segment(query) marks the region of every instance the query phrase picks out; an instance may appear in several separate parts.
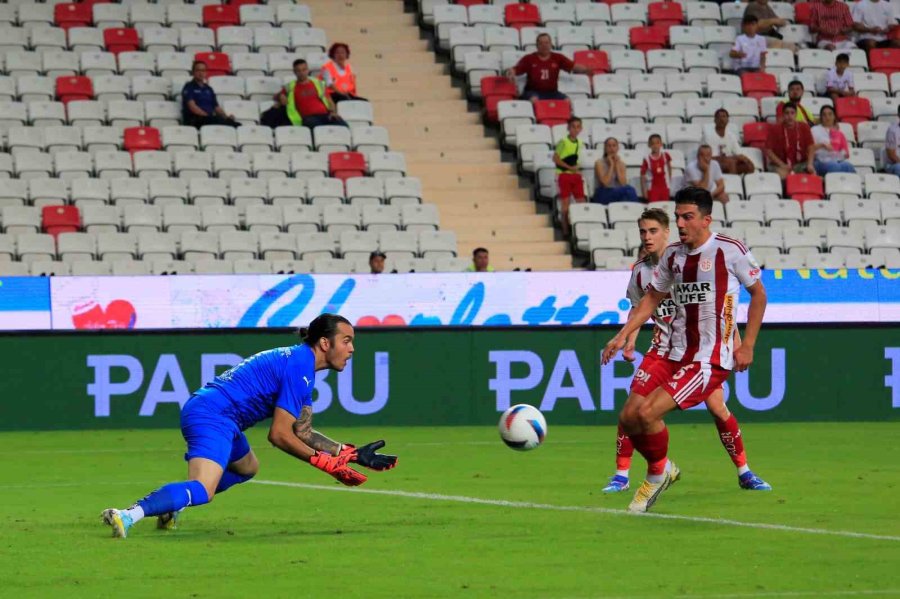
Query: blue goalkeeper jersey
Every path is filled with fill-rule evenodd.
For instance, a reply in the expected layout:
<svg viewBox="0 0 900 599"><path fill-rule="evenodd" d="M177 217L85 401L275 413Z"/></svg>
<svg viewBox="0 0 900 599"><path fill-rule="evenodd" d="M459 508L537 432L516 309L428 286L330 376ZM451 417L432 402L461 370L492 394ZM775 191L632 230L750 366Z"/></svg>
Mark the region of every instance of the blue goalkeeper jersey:
<svg viewBox="0 0 900 599"><path fill-rule="evenodd" d="M294 346L277 348L258 353L216 377L195 393L196 398L188 403L201 402L197 405L192 405L191 409L201 409L208 413L224 416L233 421L244 430L263 420L272 417L276 408L282 408L298 419L303 406L312 406L312 394L315 382L315 359L312 349L304 344Z"/></svg>

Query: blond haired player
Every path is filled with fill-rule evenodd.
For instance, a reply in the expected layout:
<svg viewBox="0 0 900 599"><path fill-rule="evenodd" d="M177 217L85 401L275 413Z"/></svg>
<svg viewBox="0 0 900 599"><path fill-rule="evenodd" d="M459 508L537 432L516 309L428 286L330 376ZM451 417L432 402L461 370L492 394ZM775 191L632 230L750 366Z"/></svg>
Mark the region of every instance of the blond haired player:
<svg viewBox="0 0 900 599"><path fill-rule="evenodd" d="M671 325L676 313L674 299L670 295L662 300L652 317L655 323L651 345L633 378L630 394L622 410L621 418L631 419L652 391L661 384L659 362L664 361L672 342ZM634 264L627 294L633 310L637 307L650 286L653 272L665 250L669 234L669 215L661 208L648 208L638 220L643 257ZM726 407L722 390L717 388L706 401L706 406L714 419L722 445L737 468L740 488L751 490L771 490L771 486L754 474L748 466L741 431L736 419ZM611 493L629 490L629 472L634 445L620 423L618 427L616 449L616 472L602 492ZM635 358L635 342L640 329L636 329L628 338L623 351L623 357L631 363ZM677 468L671 468L670 477L673 483L680 474ZM735 328L735 345L739 344L739 334Z"/></svg>
<svg viewBox="0 0 900 599"><path fill-rule="evenodd" d="M708 190L689 186L677 192L675 212L680 241L667 247L654 270L650 285L641 301L617 335L605 347L601 358L605 365L625 346L630 335L649 319L671 292L674 300L675 314L671 323L670 340L663 359L655 364L655 374L662 384L653 389L638 409L625 412L619 417L624 431L631 438L634 448L644 456L648 463L647 477L637 491L629 507L630 511L645 512L656 502L659 496L673 481L673 474L668 468L668 435L663 416L674 409L687 409L707 400L722 384L733 370L744 371L750 366L766 306L766 293L760 278L760 267L740 241L710 231L713 200ZM733 336L740 286L746 287L751 298L743 342L739 348L733 350Z"/></svg>

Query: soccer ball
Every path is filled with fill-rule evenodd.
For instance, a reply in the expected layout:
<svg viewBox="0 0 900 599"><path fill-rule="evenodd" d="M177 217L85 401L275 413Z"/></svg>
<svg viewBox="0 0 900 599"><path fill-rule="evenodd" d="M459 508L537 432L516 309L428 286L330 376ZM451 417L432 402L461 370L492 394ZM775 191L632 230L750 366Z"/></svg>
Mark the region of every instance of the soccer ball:
<svg viewBox="0 0 900 599"><path fill-rule="evenodd" d="M546 436L547 428L545 418L537 408L527 404L519 404L511 407L502 414L498 425L500 437L507 446L518 451L526 451L536 448L542 444Z"/></svg>

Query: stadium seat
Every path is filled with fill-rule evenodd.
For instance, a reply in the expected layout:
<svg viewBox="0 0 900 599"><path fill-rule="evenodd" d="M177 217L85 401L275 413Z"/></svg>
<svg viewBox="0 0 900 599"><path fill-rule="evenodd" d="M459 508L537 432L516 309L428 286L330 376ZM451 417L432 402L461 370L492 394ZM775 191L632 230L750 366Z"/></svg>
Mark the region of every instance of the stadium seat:
<svg viewBox="0 0 900 599"><path fill-rule="evenodd" d="M677 2L667 2L653 2L648 5L648 21L650 25L672 26L684 24L685 17L682 5Z"/></svg>
<svg viewBox="0 0 900 599"><path fill-rule="evenodd" d="M74 206L45 206L42 210L42 229L47 233L55 237L61 233L76 232L80 226L80 217L78 209Z"/></svg>
<svg viewBox="0 0 900 599"><path fill-rule="evenodd" d="M133 28L119 27L114 28L108 28L103 31L103 40L106 51L117 56L120 52L131 52L140 50L140 39L137 30Z"/></svg>
<svg viewBox="0 0 900 599"><path fill-rule="evenodd" d="M140 126L125 128L123 132L123 149L133 154L137 152L149 150L162 150L162 141L160 131L153 127L146 127Z"/></svg>
<svg viewBox="0 0 900 599"><path fill-rule="evenodd" d="M538 6L532 4L520 3L508 4L504 7L504 19L507 26L520 30L524 27L538 27L541 23L541 16Z"/></svg>
<svg viewBox="0 0 900 599"><path fill-rule="evenodd" d="M56 96L63 104L67 104L71 101L78 100L91 100L94 96L94 92L91 79L85 76L64 76L56 79Z"/></svg>
<svg viewBox="0 0 900 599"><path fill-rule="evenodd" d="M328 169L331 176L343 180L353 177L360 177L365 176L366 164L366 159L364 155L358 152L336 152L328 155Z"/></svg>
<svg viewBox="0 0 900 599"><path fill-rule="evenodd" d="M206 5L202 7L202 17L204 27L216 30L220 27L227 26L238 26L241 24L240 19L239 7L233 4L226 4L224 5L214 4L212 5Z"/></svg>
<svg viewBox="0 0 900 599"><path fill-rule="evenodd" d="M757 122L753 123L746 123L742 125L743 133L743 137L744 145L761 149L765 149L769 135L770 129L770 124L765 122Z"/></svg>
<svg viewBox="0 0 900 599"><path fill-rule="evenodd" d="M873 117L871 104L868 99L861 97L840 97L835 100L834 105L838 119L842 122L850 123L855 129L858 123L872 120Z"/></svg>
<svg viewBox="0 0 900 599"><path fill-rule="evenodd" d="M890 76L895 73L900 71L900 49L894 48L875 48L869 51L868 61L870 70L875 73L882 73Z"/></svg>
<svg viewBox="0 0 900 599"><path fill-rule="evenodd" d="M825 197L824 187L824 183L822 178L815 175L792 173L788 175L785 186L787 195L793 199L802 202L806 200L817 200Z"/></svg>
<svg viewBox="0 0 900 599"><path fill-rule="evenodd" d="M571 106L568 101L550 100L539 100L533 103L535 118L539 124L547 125L551 127L560 124L565 124L571 116Z"/></svg>
<svg viewBox="0 0 900 599"><path fill-rule="evenodd" d="M665 31L659 27L649 26L647 27L634 27L630 29L629 36L631 48L643 52L647 52L651 50L661 50L665 48L667 44Z"/></svg>
<svg viewBox="0 0 900 599"><path fill-rule="evenodd" d="M222 75L228 75L232 73L232 68L230 58L227 54L219 52L199 52L194 55L194 60L206 62L207 68L207 73L210 78Z"/></svg>
<svg viewBox="0 0 900 599"><path fill-rule="evenodd" d="M67 30L73 27L87 27L91 25L93 20L93 13L91 4L84 2L78 3L59 3L54 6L54 24L64 30Z"/></svg>
<svg viewBox="0 0 900 599"><path fill-rule="evenodd" d="M741 83L743 92L745 96L758 99L777 95L779 91L777 80L773 74L769 73L743 73L741 76Z"/></svg>

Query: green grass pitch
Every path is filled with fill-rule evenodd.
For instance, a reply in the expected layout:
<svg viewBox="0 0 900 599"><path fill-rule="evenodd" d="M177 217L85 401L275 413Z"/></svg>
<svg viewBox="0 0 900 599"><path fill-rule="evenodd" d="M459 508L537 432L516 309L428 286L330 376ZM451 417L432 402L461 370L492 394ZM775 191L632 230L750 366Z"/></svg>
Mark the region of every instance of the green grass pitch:
<svg viewBox="0 0 900 599"><path fill-rule="evenodd" d="M529 453L515 453L501 444L493 427L447 428L329 429L325 418L316 424L335 438L360 443L384 437L401 459L397 470L372 474L364 488L386 493L338 492L331 478L268 446L263 428L249 431L250 441L262 463L258 480L315 485L320 488L248 484L235 487L207 506L186 511L179 531L156 531L153 519L140 523L126 541L114 540L98 518L103 507L124 507L161 484L184 477L183 446L178 430L20 433L0 434L6 457L0 488L0 597L362 597L366 598L517 597L589 598L600 597L900 597L900 511L896 423L749 424L743 427L751 466L776 488L772 493L742 492L711 424L671 426L671 455L683 470L683 479L661 497L653 513L685 518L640 517L622 513L632 493L604 497L599 491L613 467L614 431L611 427L554 427L551 414L546 445ZM475 503L464 498L522 502L507 504ZM637 455L632 475L641 474L645 465ZM733 521L777 526L744 528Z"/></svg>

